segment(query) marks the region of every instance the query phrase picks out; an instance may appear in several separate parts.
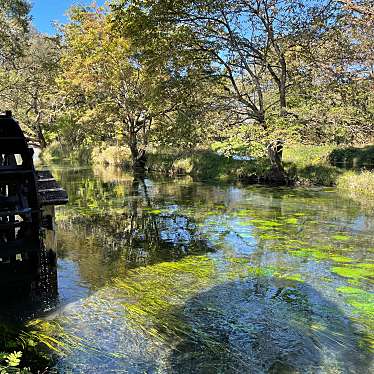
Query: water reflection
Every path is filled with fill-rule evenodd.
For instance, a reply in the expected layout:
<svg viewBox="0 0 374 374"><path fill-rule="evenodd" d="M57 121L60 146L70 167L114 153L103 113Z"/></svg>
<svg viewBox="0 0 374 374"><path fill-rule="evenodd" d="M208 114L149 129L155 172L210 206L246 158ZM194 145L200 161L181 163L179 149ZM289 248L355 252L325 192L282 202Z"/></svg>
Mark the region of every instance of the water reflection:
<svg viewBox="0 0 374 374"><path fill-rule="evenodd" d="M369 352L373 343L373 308L374 219L349 200L343 200L330 189L311 190L237 186L200 183L184 178L172 180L161 178L135 179L115 169L70 169L58 168L53 171L69 193L71 204L57 211L60 290L65 306L57 317L67 331L80 335L87 344L87 349L74 351L57 364L62 373L73 368L78 372L208 372L288 373L292 372L355 373L369 372L373 367Z"/></svg>
<svg viewBox="0 0 374 374"><path fill-rule="evenodd" d="M51 230L42 230L39 239L32 244L38 246L36 251L29 253L29 247L26 242L24 246L19 245L17 249L22 255L14 262L2 262L0 265L1 276L0 277L0 284L2 288L2 292L5 302L0 304L0 310L1 324L7 321L11 323L17 323L21 321L29 320L36 316L40 316L57 307L58 301L57 262L55 242L55 233Z"/></svg>
<svg viewBox="0 0 374 374"><path fill-rule="evenodd" d="M78 263L82 280L88 282L96 288L103 285L115 274L122 273L128 269L158 262L177 260L187 255L203 253L211 251L206 241L199 236L197 226L192 218L174 211L171 206L165 211L158 209L160 203L154 201L148 193L147 180L136 178L132 180L126 180L127 195L119 207L102 212L100 208L101 202L97 201L98 213L94 212L82 216L74 214L63 219L59 224L58 246L59 250L59 256L62 260L67 257L71 258ZM76 202L80 207L82 202Z"/></svg>

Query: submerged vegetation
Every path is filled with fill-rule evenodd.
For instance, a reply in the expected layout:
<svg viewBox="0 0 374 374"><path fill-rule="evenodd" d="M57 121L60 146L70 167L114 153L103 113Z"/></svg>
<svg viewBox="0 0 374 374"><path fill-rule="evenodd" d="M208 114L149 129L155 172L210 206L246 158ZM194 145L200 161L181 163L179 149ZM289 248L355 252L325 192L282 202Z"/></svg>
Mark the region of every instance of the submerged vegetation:
<svg viewBox="0 0 374 374"><path fill-rule="evenodd" d="M257 187L238 188L232 185L195 183L191 178L182 178L136 181L126 174L105 169L108 173L100 172L103 180L93 179L89 171L70 171L59 176L71 194L71 205L58 212L60 245L65 260L71 256L77 261L84 282L89 282L98 292L85 303L84 310L70 311L78 323L83 318L90 337L96 336L95 316L110 305L115 305L107 323L126 327L125 337L136 334L147 342L142 357L160 357L149 366L165 372L180 372L188 368L197 372L220 369L229 373L239 367L242 372L261 367L277 371L281 364L289 370L321 366L325 372L346 370L366 372L371 364L369 352L373 349L371 287L373 279L373 252L370 217L361 216L360 208L339 197L335 191ZM349 349L354 353L354 360L349 363L343 359ZM359 232L354 225L360 218L366 220ZM113 354L121 354L120 345L114 345ZM294 352L295 343L306 356ZM118 304L123 307L123 316L118 314ZM93 313L91 318L82 317L88 313ZM96 342L95 350L104 343ZM109 365L121 365L117 360ZM134 365L130 354L130 366Z"/></svg>
<svg viewBox="0 0 374 374"><path fill-rule="evenodd" d="M54 363L54 359L65 354L74 347L79 346L80 340L71 335L65 333L61 327L56 323L38 319L34 319L24 323L1 322L0 327L0 336L1 340L0 347L0 373L18 373L23 374L34 373L42 371L49 371L51 367ZM56 356L53 358L52 352Z"/></svg>

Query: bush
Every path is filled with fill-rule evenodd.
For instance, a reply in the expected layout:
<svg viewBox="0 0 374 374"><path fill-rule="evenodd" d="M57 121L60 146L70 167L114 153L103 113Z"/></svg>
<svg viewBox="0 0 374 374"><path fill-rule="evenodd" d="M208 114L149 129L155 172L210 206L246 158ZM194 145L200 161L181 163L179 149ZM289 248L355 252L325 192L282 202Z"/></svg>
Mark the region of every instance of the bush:
<svg viewBox="0 0 374 374"><path fill-rule="evenodd" d="M299 167L305 167L309 165L327 164L328 162L329 155L334 148L334 146L328 145L324 145L318 146L314 145L294 144L288 145L284 148L283 158L285 162L291 162L295 164Z"/></svg>
<svg viewBox="0 0 374 374"><path fill-rule="evenodd" d="M321 164L315 165L309 165L302 167L293 164L289 164L285 166L289 176L297 185L310 186L314 185L323 186L335 186L337 180L341 172L338 168L328 165Z"/></svg>
<svg viewBox="0 0 374 374"><path fill-rule="evenodd" d="M178 159L173 162L172 166L172 170L174 174L191 174L193 170L194 167L193 162L191 158L184 158L182 159Z"/></svg>
<svg viewBox="0 0 374 374"><path fill-rule="evenodd" d="M91 155L91 149L84 146L74 148L70 145L66 144L62 144L57 141L54 141L43 150L42 151L40 157L41 160L46 163L51 163L58 160L73 161L77 161L86 163L89 162Z"/></svg>
<svg viewBox="0 0 374 374"><path fill-rule="evenodd" d="M93 148L91 155L91 159L94 164L107 165L124 167L128 167L132 165L131 157L131 153L129 148L125 146L111 145L113 146L100 147L100 146Z"/></svg>
<svg viewBox="0 0 374 374"><path fill-rule="evenodd" d="M155 151L148 155L148 170L164 173L169 175L186 174L203 179L234 180L245 180L253 182L258 182L266 173L269 168L267 160L260 159L255 161L240 160L236 160L231 157L227 157L208 150L196 150L193 152L185 153L174 150L163 151L162 153Z"/></svg>
<svg viewBox="0 0 374 374"><path fill-rule="evenodd" d="M44 162L49 163L55 160L62 159L64 158L64 153L63 149L61 145L58 141L54 141L43 150L40 157Z"/></svg>

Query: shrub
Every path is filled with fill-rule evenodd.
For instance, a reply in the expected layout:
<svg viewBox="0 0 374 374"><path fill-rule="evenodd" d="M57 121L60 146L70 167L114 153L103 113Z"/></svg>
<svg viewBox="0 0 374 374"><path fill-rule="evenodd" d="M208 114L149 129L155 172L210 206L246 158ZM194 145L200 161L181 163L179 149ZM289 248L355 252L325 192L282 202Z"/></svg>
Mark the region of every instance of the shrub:
<svg viewBox="0 0 374 374"><path fill-rule="evenodd" d="M86 163L90 161L91 154L91 150L85 146L81 146L74 148L70 145L66 144L62 144L57 141L54 141L43 150L42 151L40 157L41 160L46 163L50 163L57 160L73 161L77 161Z"/></svg>
<svg viewBox="0 0 374 374"><path fill-rule="evenodd" d="M44 162L49 163L55 160L62 159L64 158L64 153L63 149L61 145L58 141L54 141L43 150L40 156L40 157Z"/></svg>
<svg viewBox="0 0 374 374"><path fill-rule="evenodd" d="M91 157L92 161L94 164L118 166L125 167L129 167L131 164L131 153L129 148L125 146L111 145L113 146L100 147L96 147L92 150Z"/></svg>
<svg viewBox="0 0 374 374"><path fill-rule="evenodd" d="M184 158L182 159L178 159L174 161L172 166L172 170L174 174L191 174L193 170L194 167L193 162L191 158Z"/></svg>

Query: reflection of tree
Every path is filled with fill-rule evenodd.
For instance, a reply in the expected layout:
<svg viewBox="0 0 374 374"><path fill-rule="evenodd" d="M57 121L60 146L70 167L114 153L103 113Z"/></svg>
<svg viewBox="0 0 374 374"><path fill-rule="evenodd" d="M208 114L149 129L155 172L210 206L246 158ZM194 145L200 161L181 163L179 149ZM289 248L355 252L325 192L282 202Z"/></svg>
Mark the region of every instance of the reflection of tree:
<svg viewBox="0 0 374 374"><path fill-rule="evenodd" d="M193 253L204 253L208 251L205 242L201 240L197 234L197 228L192 219L180 214L167 212L158 209L148 191L147 182L142 178L136 176L128 187L128 194L121 210L114 213L109 210L105 213L93 214L84 217L74 216L69 219L64 219L60 224L58 248L60 257L66 252L72 255L79 262L82 278L91 281L96 285L122 270L148 264L152 264L162 261L172 261Z"/></svg>

